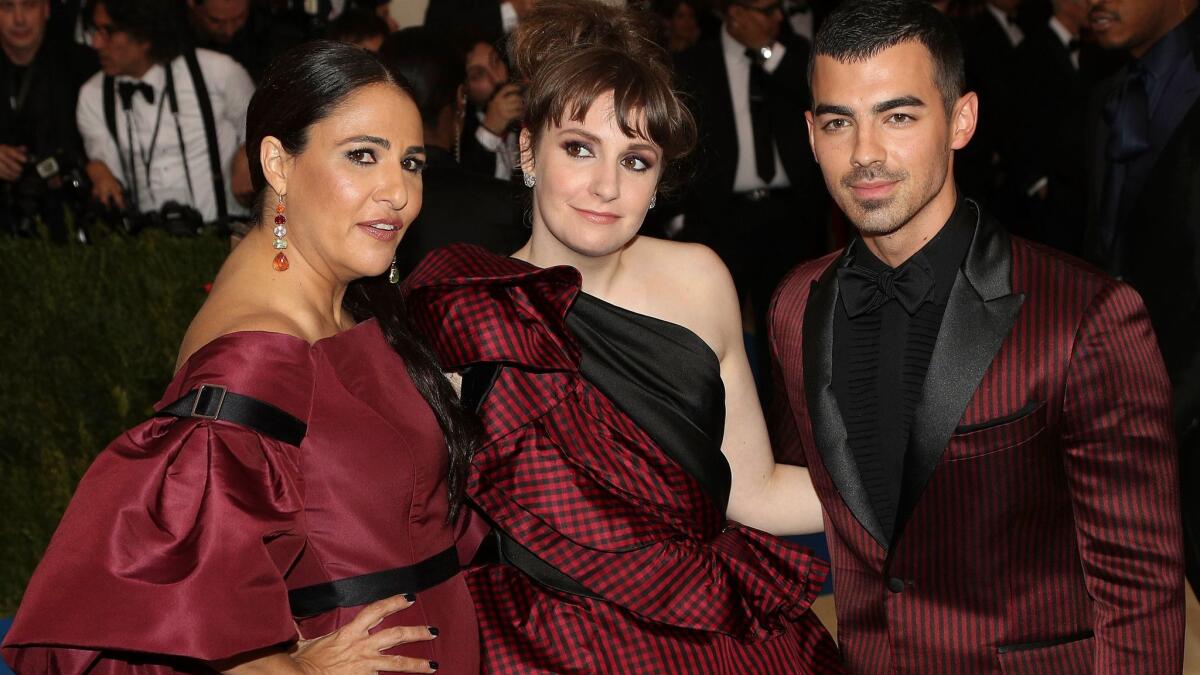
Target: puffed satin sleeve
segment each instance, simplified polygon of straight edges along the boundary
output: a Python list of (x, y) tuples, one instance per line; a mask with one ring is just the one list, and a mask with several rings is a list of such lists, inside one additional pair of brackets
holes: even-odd
[(25, 593), (3, 651), (4, 658), (20, 673), (67, 672), (99, 657), (94, 652), (134, 652), (212, 660), (292, 641), (296, 636), (283, 575), (304, 544), (298, 525), (304, 499), (297, 449), (231, 423), (169, 418), (148, 421), (124, 434), (101, 453), (85, 475)]

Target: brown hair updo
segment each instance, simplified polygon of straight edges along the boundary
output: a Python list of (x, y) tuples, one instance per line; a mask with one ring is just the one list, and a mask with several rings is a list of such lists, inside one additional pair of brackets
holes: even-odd
[[(510, 42), (509, 58), (518, 75), (527, 80), (525, 126), (531, 133), (534, 146), (547, 125), (560, 125), (565, 115), (569, 120), (582, 121), (597, 98), (607, 92), (613, 92), (616, 121), (623, 134), (652, 141), (662, 148), (665, 169), (660, 189), (671, 187), (680, 159), (691, 153), (697, 136), (695, 120), (673, 87), (673, 73), (667, 52), (655, 41), (659, 22), (653, 14), (639, 10), (611, 6), (594, 0), (543, 0), (518, 26)], [(638, 124), (638, 114), (644, 114), (644, 129)]]

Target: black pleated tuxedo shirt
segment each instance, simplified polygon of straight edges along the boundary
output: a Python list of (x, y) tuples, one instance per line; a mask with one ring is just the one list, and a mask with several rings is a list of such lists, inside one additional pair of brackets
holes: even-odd
[[(933, 270), (933, 289), (912, 315), (893, 297), (874, 310), (851, 317), (847, 313), (843, 288), (834, 318), (832, 387), (847, 429), (849, 443), (868, 494), (887, 537), (893, 535), (913, 417), (924, 386), (926, 374), (950, 292), (970, 246), (977, 217), (976, 206), (961, 199), (946, 225), (913, 256), (896, 268), (897, 272), (921, 259)], [(857, 238), (852, 243), (848, 263), (877, 273), (891, 269)]]

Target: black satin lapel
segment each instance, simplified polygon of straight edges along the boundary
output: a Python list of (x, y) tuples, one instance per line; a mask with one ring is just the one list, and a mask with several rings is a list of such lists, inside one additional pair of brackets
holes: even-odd
[(816, 444), (825, 466), (843, 501), (858, 521), (882, 547), (887, 548), (887, 539), (872, 506), (848, 442), (847, 430), (832, 387), (832, 357), (834, 312), (838, 296), (836, 269), (843, 263), (844, 257), (830, 265), (818, 282), (814, 283), (805, 309), (804, 326), (804, 361), (805, 387), (811, 423)]
[(951, 292), (926, 377), (922, 397), (915, 412), (893, 543), (897, 541), (941, 458), (952, 434), (1000, 347), (1009, 334), (1024, 300), (1024, 294), (1011, 294), (1011, 244), (1008, 234), (994, 222), (984, 218), (977, 222), (975, 239)]

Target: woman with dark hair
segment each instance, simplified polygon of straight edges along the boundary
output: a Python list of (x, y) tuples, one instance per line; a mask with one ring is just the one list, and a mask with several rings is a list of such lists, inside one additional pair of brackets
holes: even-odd
[(455, 551), (453, 528), (477, 424), (462, 410), (429, 350), (419, 341), (398, 304), (393, 258), (397, 243), (422, 206), (423, 130), (418, 111), (399, 80), (368, 52), (348, 45), (319, 41), (291, 50), (271, 65), (248, 108), (248, 153), (259, 221), (227, 260), (182, 342), (177, 369), (154, 418), (128, 431), (102, 452), (85, 475), (26, 593), (2, 653), (19, 673), (272, 673), (477, 672), (477, 625)]
[(522, 21), (512, 39), (513, 64), (528, 80), (526, 114), (521, 138), (523, 174), (531, 192), (531, 238), (510, 258), (468, 246), (451, 246), (429, 255), (405, 283), (411, 315), (448, 368), (460, 374), (463, 403), (480, 411), (486, 436), (468, 475), (468, 495), (476, 510), (468, 531), (480, 546), (468, 578), (481, 628), (482, 659), (487, 673), (840, 673), (836, 646), (809, 608), (826, 575), (827, 564), (769, 533), (813, 532), (822, 528), (819, 504), (806, 469), (775, 465), (743, 345), (740, 314), (731, 277), (713, 252), (704, 247), (637, 236), (671, 168), (695, 144), (695, 123), (672, 89), (666, 53), (653, 42), (654, 17), (588, 0), (546, 0)]

